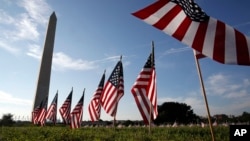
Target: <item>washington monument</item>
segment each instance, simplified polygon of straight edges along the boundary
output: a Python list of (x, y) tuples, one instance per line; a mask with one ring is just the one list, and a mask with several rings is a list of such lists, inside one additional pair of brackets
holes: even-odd
[(57, 19), (55, 13), (56, 12), (53, 12), (50, 17), (47, 29), (47, 33), (44, 45), (43, 53), (42, 55), (40, 67), (40, 71), (38, 76), (37, 85), (34, 101), (33, 110), (37, 107), (39, 107), (44, 99), (44, 101), (48, 98), (50, 82), (51, 69), (53, 53), (54, 43), (56, 29), (56, 25)]

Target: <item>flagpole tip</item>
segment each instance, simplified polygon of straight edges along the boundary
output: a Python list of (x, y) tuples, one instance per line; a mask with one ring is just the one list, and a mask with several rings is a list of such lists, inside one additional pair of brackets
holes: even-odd
[(120, 57), (120, 62), (122, 59), (122, 54)]

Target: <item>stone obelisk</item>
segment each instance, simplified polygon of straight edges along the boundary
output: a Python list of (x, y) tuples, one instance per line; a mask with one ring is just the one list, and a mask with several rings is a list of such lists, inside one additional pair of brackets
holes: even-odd
[(41, 104), (41, 102), (47, 98), (48, 98), (50, 82), (51, 70), (52, 61), (54, 44), (55, 35), (56, 29), (56, 25), (57, 19), (55, 13), (56, 12), (53, 12), (50, 17), (47, 29), (47, 33), (44, 45), (43, 53), (41, 59), (40, 70), (37, 82), (37, 86), (34, 101), (33, 110)]

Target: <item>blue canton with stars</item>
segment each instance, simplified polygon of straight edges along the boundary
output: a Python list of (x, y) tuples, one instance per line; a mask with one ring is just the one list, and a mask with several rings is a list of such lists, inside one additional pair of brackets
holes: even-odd
[(192, 20), (198, 22), (206, 21), (210, 18), (209, 17), (193, 0), (171, 0), (171, 2), (173, 2), (181, 6), (186, 15)]
[(119, 85), (120, 76), (121, 77), (123, 77), (123, 68), (122, 63), (123, 62), (119, 61), (116, 66), (111, 75), (109, 78), (109, 82), (116, 87), (120, 86)]

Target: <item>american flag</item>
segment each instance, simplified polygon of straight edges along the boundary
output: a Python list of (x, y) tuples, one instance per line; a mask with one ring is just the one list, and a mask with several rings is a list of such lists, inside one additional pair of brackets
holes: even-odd
[(48, 101), (48, 97), (46, 97), (46, 98), (42, 103), (42, 105), (40, 109), (36, 118), (36, 122), (39, 123), (40, 123), (41, 126), (44, 126), (45, 124), (46, 119), (45, 116), (46, 118), (47, 107)]
[(43, 103), (43, 101), (41, 101), (40, 105), (36, 107), (35, 108), (32, 112), (32, 123), (34, 124), (38, 124), (38, 123), (37, 119)]
[(88, 109), (91, 120), (92, 121), (94, 122), (95, 121), (99, 120), (100, 116), (101, 108), (101, 104), (100, 99), (103, 89), (105, 78), (105, 73), (103, 74), (97, 89), (94, 94), (94, 95), (89, 105)]
[(132, 87), (131, 91), (133, 95), (144, 122), (145, 124), (149, 124), (150, 122), (151, 121), (156, 118), (158, 114), (157, 105), (157, 100), (156, 81), (156, 75), (154, 61), (154, 55), (153, 51), (152, 51), (147, 60), (147, 61), (141, 71), (134, 84)]
[(70, 127), (73, 129), (75, 128), (79, 128), (81, 127), (82, 119), (83, 112), (83, 108), (84, 96), (85, 90), (84, 88), (83, 94), (79, 101), (71, 113), (70, 117), (71, 117)]
[(36, 118), (38, 114), (39, 110), (39, 107), (36, 107), (32, 112), (32, 122), (33, 124), (37, 124)]
[(47, 111), (46, 118), (47, 119), (51, 120), (54, 124), (56, 123), (57, 115), (57, 106), (58, 94), (58, 90), (52, 102)]
[(70, 122), (70, 117), (71, 103), (72, 101), (73, 87), (67, 98), (64, 102), (62, 106), (60, 107), (59, 112), (60, 113), (64, 123), (67, 124), (71, 123)]
[(221, 21), (209, 16), (192, 0), (159, 0), (154, 3), (132, 14), (135, 16), (149, 24), (159, 29), (175, 38), (185, 44), (200, 52), (204, 55), (212, 59), (221, 63), (227, 64), (250, 65), (250, 38), (245, 35), (237, 30)]
[(101, 104), (104, 109), (106, 112), (107, 113), (114, 117), (116, 116), (118, 103), (121, 98), (124, 94), (124, 86), (123, 81), (124, 83), (123, 76), (123, 68), (121, 60), (116, 64), (116, 65), (107, 82), (105, 83), (102, 95), (101, 96)]

